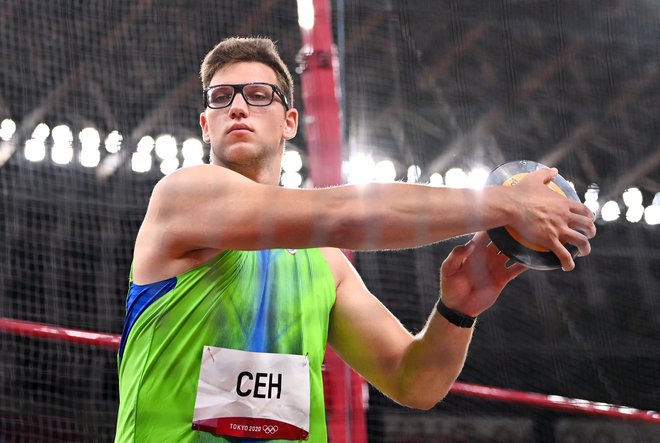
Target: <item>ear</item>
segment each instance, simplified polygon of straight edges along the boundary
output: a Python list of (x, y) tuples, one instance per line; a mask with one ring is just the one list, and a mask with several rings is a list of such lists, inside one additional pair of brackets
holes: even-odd
[(204, 111), (200, 115), (200, 125), (202, 132), (202, 138), (205, 143), (210, 144), (210, 136), (208, 130), (208, 122)]
[(298, 113), (297, 109), (293, 108), (286, 111), (285, 119), (283, 127), (283, 137), (285, 140), (289, 140), (295, 137), (297, 133), (298, 123)]

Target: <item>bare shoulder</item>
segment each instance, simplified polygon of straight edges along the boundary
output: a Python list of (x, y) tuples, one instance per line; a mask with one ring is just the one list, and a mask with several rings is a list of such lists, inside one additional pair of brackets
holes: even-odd
[(232, 182), (250, 182), (248, 180), (236, 173), (226, 168), (215, 165), (199, 165), (179, 169), (160, 180), (154, 188), (149, 206), (150, 208), (161, 203), (163, 198), (170, 203), (173, 197), (194, 193), (203, 195), (209, 188), (213, 189), (220, 184), (229, 184)]
[(133, 279), (136, 283), (145, 284), (170, 278), (196, 266), (218, 254), (222, 250), (209, 248), (196, 248), (192, 247), (187, 250), (182, 247), (178, 218), (180, 214), (192, 211), (204, 201), (204, 195), (211, 181), (216, 182), (231, 178), (226, 169), (211, 165), (202, 165), (180, 169), (160, 180), (154, 187), (145, 216), (136, 238), (133, 261)]

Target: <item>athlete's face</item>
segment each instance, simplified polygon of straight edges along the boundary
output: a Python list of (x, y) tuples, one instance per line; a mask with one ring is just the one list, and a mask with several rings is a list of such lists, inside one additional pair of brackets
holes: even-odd
[[(248, 105), (241, 93), (236, 93), (231, 104), (225, 108), (215, 109), (208, 108), (199, 116), (204, 142), (211, 144), (211, 163), (227, 167), (251, 176), (262, 176), (264, 171), (268, 171), (268, 180), (278, 182), (284, 141), (292, 138), (296, 135), (298, 120), (297, 110), (293, 109), (286, 111), (280, 97), (275, 93), (272, 104), (265, 106)], [(274, 71), (266, 65), (256, 62), (241, 62), (227, 66), (216, 72), (209, 85), (232, 84), (241, 84), (259, 82), (277, 85), (277, 79)]]

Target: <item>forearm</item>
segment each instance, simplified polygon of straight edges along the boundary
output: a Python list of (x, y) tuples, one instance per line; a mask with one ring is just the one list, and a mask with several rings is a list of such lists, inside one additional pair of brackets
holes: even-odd
[(394, 183), (390, 184), (375, 184), (334, 188), (327, 197), (331, 203), (326, 205), (329, 240), (331, 246), (357, 250), (392, 249), (413, 247), (438, 242), (449, 238), (506, 224), (513, 211), (504, 187), (479, 190), (465, 189), (435, 188), (429, 186)]
[(421, 409), (429, 409), (444, 398), (463, 368), (468, 348), (472, 335), (473, 328), (461, 328), (457, 327), (438, 314), (434, 309), (425, 328), (413, 340), (401, 362), (399, 378), (400, 382), (399, 391), (399, 396), (396, 400), (405, 405)]

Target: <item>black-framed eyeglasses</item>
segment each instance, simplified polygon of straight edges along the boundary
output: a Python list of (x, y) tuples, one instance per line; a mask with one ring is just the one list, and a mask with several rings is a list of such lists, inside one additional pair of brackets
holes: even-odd
[(225, 108), (231, 105), (237, 92), (240, 92), (247, 104), (253, 106), (268, 106), (273, 102), (275, 93), (280, 98), (286, 110), (289, 110), (288, 100), (277, 85), (267, 83), (253, 82), (254, 83), (236, 84), (223, 84), (211, 86), (203, 91), (204, 102), (204, 106), (213, 109), (218, 109)]

